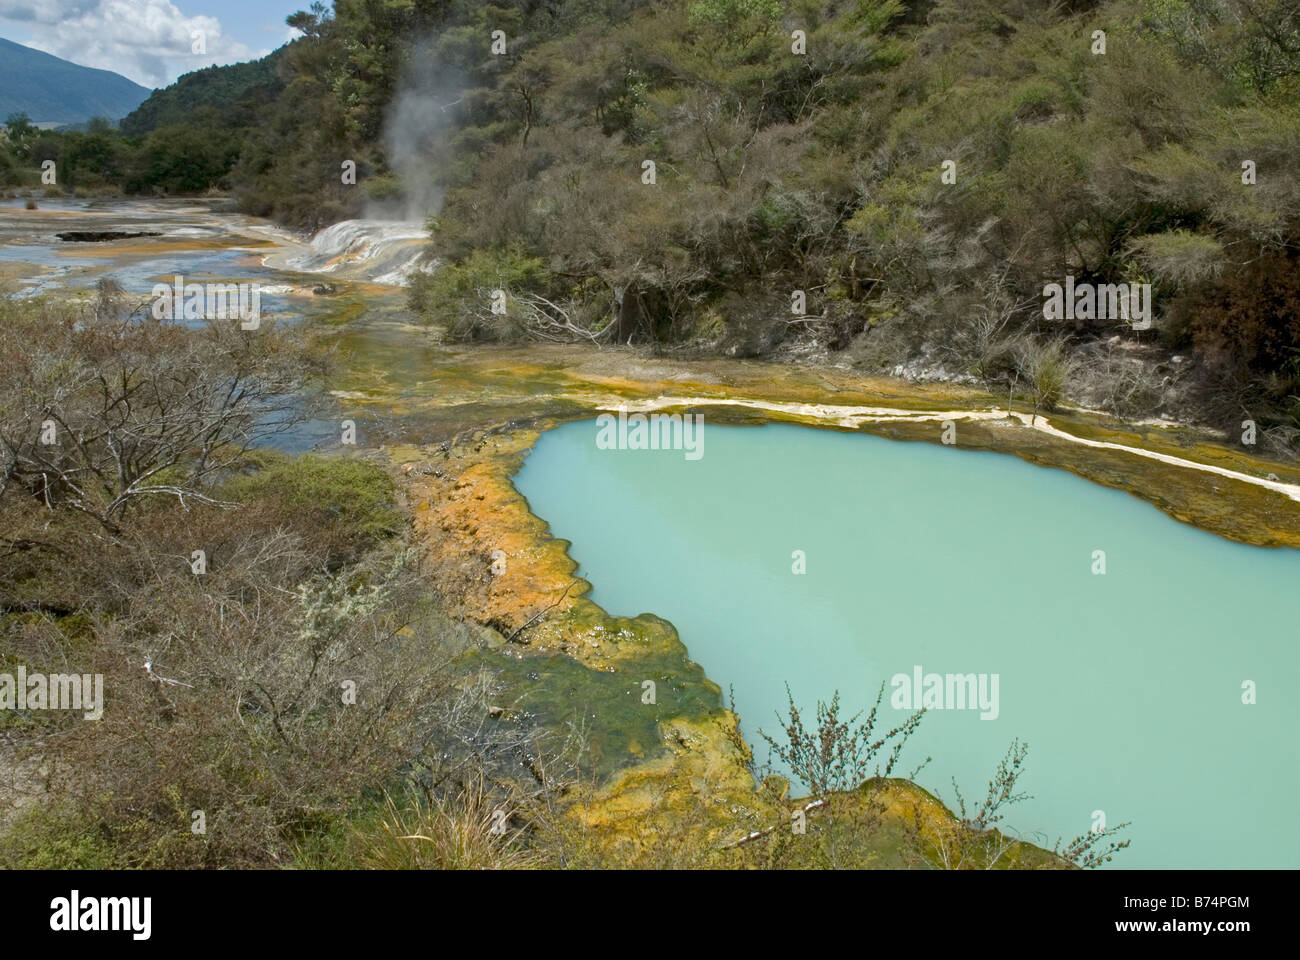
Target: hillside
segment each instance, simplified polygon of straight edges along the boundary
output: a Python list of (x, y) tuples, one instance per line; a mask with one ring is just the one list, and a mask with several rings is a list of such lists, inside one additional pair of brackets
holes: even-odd
[(113, 72), (85, 67), (37, 50), (0, 38), (0, 120), (16, 113), (24, 113), (34, 122), (81, 123), (96, 117), (120, 119), (136, 108), (150, 93), (149, 89)]
[(156, 90), (122, 121), (121, 129), (127, 136), (141, 136), (163, 126), (195, 122), (196, 112), (205, 111), (207, 119), (219, 126), (245, 126), (254, 124), (254, 110), (272, 102), (282, 88), (277, 71), (287, 46), (282, 48), (259, 60), (225, 66), (212, 66), (183, 75), (172, 85)]

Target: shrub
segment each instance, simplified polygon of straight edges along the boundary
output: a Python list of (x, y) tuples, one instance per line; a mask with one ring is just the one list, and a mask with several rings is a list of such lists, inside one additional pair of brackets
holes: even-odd
[(382, 468), (354, 458), (306, 454), (293, 457), (269, 451), (258, 451), (247, 458), (247, 471), (224, 481), (214, 493), (218, 499), (246, 503), (259, 500), (284, 522), (305, 532), (322, 546), (332, 564), (351, 561), (380, 542), (401, 532), (406, 521), (396, 502), (392, 479)]
[(1035, 406), (1050, 410), (1055, 409), (1063, 397), (1077, 363), (1067, 352), (1064, 342), (1060, 340), (1047, 341), (1025, 340), (1020, 348), (1019, 369), (1032, 386)]
[[(542, 261), (515, 250), (501, 251), (478, 249), (461, 262), (442, 266), (430, 275), (420, 275), (415, 278), (410, 291), (410, 305), (426, 323), (441, 326), (449, 338), (459, 340), (508, 340), (523, 335), (526, 310), (518, 299), (524, 294), (549, 292), (549, 276)], [(492, 313), (492, 297), (496, 289), (505, 292), (506, 314)]]

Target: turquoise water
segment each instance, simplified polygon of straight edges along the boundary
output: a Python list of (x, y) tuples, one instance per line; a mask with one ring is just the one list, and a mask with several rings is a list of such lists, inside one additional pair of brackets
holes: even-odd
[[(1300, 835), (1293, 818), (1300, 781), (1294, 746), (1300, 726), (1300, 553), (1240, 546), (1176, 522), (1130, 495), (1008, 456), (784, 425), (705, 428), (704, 457), (691, 461), (679, 451), (597, 449), (595, 421), (568, 424), (543, 435), (515, 481), (534, 509), (570, 547), (596, 602), (616, 616), (652, 612), (673, 621), (691, 655), (735, 701), (748, 740), (759, 745), (758, 727), (773, 733), (788, 683), (797, 703), (808, 709), (837, 690), (854, 710), (871, 704), (881, 683), (912, 672), (998, 675), (998, 716), (982, 719), (978, 710), (931, 710), (902, 757), (901, 774), (932, 758), (915, 779), (953, 806), (953, 779), (977, 808), (995, 768), (1015, 737), (1031, 746), (1020, 788), (1034, 795), (1007, 815), (1012, 832), (1048, 846), (1086, 832), (1100, 810), (1110, 825), (1130, 820), (1132, 845), (1114, 863), (1126, 867), (1300, 867)], [(1257, 704), (1242, 704), (1242, 682), (1255, 682)], [(890, 727), (906, 715), (891, 708), (887, 686), (884, 719)], [(806, 574), (791, 572), (796, 549), (806, 554)], [(1095, 550), (1105, 550), (1106, 574), (1093, 574)]]

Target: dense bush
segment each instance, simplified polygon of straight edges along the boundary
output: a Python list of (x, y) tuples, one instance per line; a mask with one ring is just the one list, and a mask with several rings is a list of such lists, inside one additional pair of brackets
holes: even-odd
[(492, 681), (468, 683), (452, 661), (474, 641), (470, 630), (444, 615), (407, 544), (408, 522), (387, 472), (362, 460), (318, 455), (291, 458), (252, 447), (265, 436), (267, 412), (280, 429), (300, 404), (290, 401), (314, 363), (309, 344), (289, 343), (269, 324), (248, 332), (232, 324), (194, 328), (139, 318), (123, 308), (119, 291), (105, 284), (97, 301), (81, 309), (0, 299), (0, 321), (10, 333), (0, 354), (0, 666), (9, 675), (21, 664), (34, 672), (103, 675), (103, 715), (89, 722), (75, 712), (5, 709), (0, 715), (6, 793), (18, 806), (0, 812), (0, 865), (7, 867), (238, 867), (290, 865), (304, 848), (324, 842), (416, 767), (435, 771), (450, 790), (473, 777), (505, 778), (538, 753), (530, 728), (506, 723), (483, 724)]

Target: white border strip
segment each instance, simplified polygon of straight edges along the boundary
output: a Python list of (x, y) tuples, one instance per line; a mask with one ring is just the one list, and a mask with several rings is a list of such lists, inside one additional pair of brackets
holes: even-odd
[(1076, 436), (1051, 425), (1045, 417), (994, 408), (986, 411), (959, 410), (955, 411), (923, 412), (892, 408), (797, 403), (728, 398), (660, 396), (654, 399), (638, 400), (620, 400), (602, 405), (603, 410), (617, 411), (620, 407), (630, 412), (643, 412), (678, 406), (736, 406), (809, 417), (847, 427), (856, 427), (867, 422), (918, 422), (956, 420), (998, 420), (1013, 416), (1025, 425), (1053, 437), (1095, 448), (1117, 450), (1175, 466), (1214, 474), (1278, 492), (1296, 502), (1300, 502), (1300, 485), (1262, 478), (1216, 466), (1113, 442), (1088, 439)]

